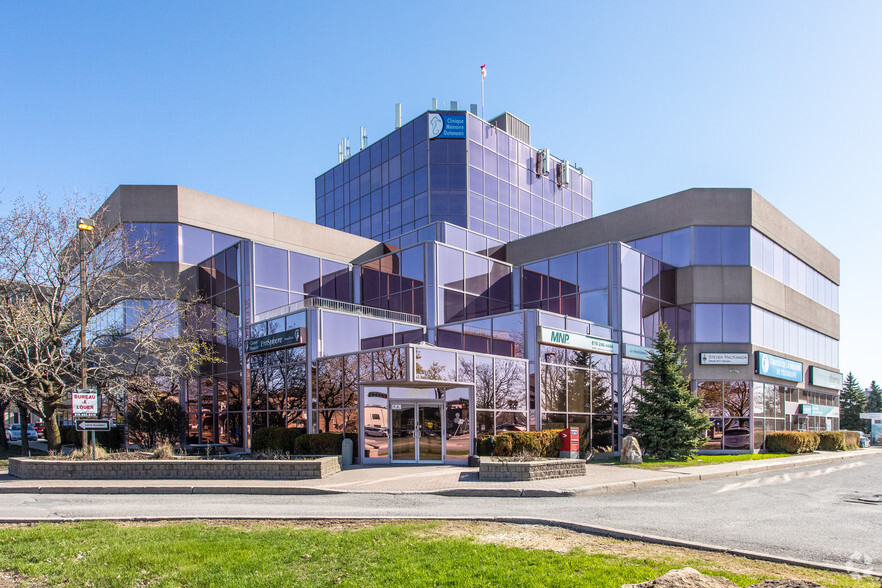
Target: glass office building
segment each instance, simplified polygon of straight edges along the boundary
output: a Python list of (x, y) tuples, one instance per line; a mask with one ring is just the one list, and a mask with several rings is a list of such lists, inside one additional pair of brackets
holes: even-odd
[[(547, 150), (537, 150), (529, 145), (529, 127), (507, 113), (487, 123), (468, 111), (426, 112), (316, 178), (316, 220), (318, 224), (378, 240), (387, 240), (432, 223), (446, 222), (504, 242), (592, 217), (592, 180), (566, 161), (556, 158)], [(503, 129), (514, 127), (520, 131), (511, 135)]]
[(174, 265), (217, 310), (222, 333), (213, 342), (221, 361), (184, 386), (180, 398), (188, 416), (187, 443), (248, 447), (255, 429), (272, 425), (344, 433), (356, 442), (356, 459), (364, 463), (465, 463), (480, 437), (503, 431), (579, 427), (583, 451), (616, 451), (628, 429), (651, 345), (662, 321), (686, 349), (686, 370), (713, 426), (707, 433), (706, 450), (760, 450), (769, 430), (838, 429), (840, 374), (838, 368), (838, 259), (751, 189), (692, 189), (594, 218), (591, 180), (573, 165), (529, 144), (529, 127), (508, 114), (488, 122), (462, 111), (432, 111), (421, 115), (316, 178), (316, 225), (180, 187), (123, 185), (110, 197), (122, 220), (166, 247), (153, 263)]

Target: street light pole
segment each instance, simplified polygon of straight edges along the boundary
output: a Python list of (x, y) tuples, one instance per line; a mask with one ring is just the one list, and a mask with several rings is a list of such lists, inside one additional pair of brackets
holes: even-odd
[[(85, 263), (84, 233), (93, 231), (94, 227), (94, 222), (88, 218), (79, 218), (77, 223), (80, 267), (80, 293), (81, 305), (80, 328), (81, 368), (81, 388), (85, 393), (87, 389), (86, 336), (87, 311), (85, 281), (86, 277)], [(82, 441), (83, 447), (86, 447), (88, 435), (85, 431), (82, 434)], [(93, 459), (95, 459), (94, 434), (93, 432)]]

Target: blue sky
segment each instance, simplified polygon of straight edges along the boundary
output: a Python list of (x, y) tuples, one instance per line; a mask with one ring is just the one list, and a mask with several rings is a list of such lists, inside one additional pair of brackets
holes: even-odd
[(314, 221), (313, 178), (336, 163), (336, 144), (346, 135), (357, 149), (359, 127), (365, 125), (371, 141), (393, 130), (394, 103), (402, 102), (405, 121), (430, 108), (432, 98), (480, 103), (480, 64), (487, 63), (486, 117), (508, 110), (531, 124), (533, 143), (576, 162), (593, 178), (596, 215), (691, 187), (753, 187), (841, 259), (841, 370), (853, 372), (865, 386), (882, 375), (874, 349), (882, 321), (874, 307), (882, 286), (876, 264), (882, 192), (882, 59), (882, 2), (486, 2), (457, 6), (418, 2), (16, 2), (0, 0), (0, 210), (7, 210), (15, 197), (44, 191), (57, 198), (74, 191), (105, 196), (122, 183), (178, 184)]

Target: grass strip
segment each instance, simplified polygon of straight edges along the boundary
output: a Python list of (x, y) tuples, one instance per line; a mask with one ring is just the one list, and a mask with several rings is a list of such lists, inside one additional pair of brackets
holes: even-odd
[[(718, 558), (709, 567), (699, 558), (680, 555), (643, 557), (638, 543), (630, 556), (619, 551), (577, 548), (565, 553), (542, 549), (527, 549), (480, 542), (467, 535), (451, 534), (443, 529), (456, 523), (416, 522), (381, 524), (336, 530), (299, 527), (295, 524), (260, 522), (244, 524), (190, 523), (137, 523), (83, 522), (77, 523), (8, 526), (0, 528), (0, 568), (18, 582), (54, 585), (231, 587), (264, 586), (349, 586), (362, 588), (377, 586), (486, 586), (490, 585), (615, 587), (654, 578), (674, 568), (689, 565), (709, 574), (726, 576), (742, 587), (773, 576), (762, 573), (732, 573), (726, 569), (739, 569)], [(833, 587), (876, 587), (872, 581), (854, 580), (845, 574), (826, 574), (824, 584)]]
[(656, 470), (661, 469), (719, 464), (723, 463), (749, 461), (786, 457), (792, 457), (792, 454), (736, 454), (732, 455), (698, 455), (695, 457), (684, 460), (665, 460), (646, 458), (643, 464), (622, 464), (618, 457), (610, 461), (611, 464), (622, 466)]

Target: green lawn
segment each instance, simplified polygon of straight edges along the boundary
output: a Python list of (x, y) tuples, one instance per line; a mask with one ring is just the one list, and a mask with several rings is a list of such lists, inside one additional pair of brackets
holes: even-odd
[(680, 467), (708, 465), (731, 462), (749, 461), (785, 457), (790, 457), (792, 454), (739, 454), (735, 455), (699, 455), (694, 458), (686, 460), (669, 460), (645, 459), (643, 465), (621, 464), (619, 457), (609, 462), (615, 465), (623, 465), (627, 467), (633, 467), (649, 469), (667, 469)]
[[(20, 581), (52, 585), (129, 586), (322, 586), (339, 585), (363, 588), (377, 586), (546, 586), (615, 587), (656, 577), (674, 568), (690, 565), (703, 572), (729, 577), (742, 587), (777, 575), (755, 571), (765, 564), (749, 563), (751, 573), (745, 575), (724, 571), (738, 568), (732, 556), (687, 552), (680, 556), (648, 558), (638, 543), (616, 542), (617, 555), (608, 550), (576, 550), (566, 553), (479, 543), (468, 537), (443, 532), (456, 523), (413, 522), (337, 530), (298, 527), (283, 523), (206, 524), (202, 523), (118, 524), (105, 522), (0, 527), (0, 568)], [(789, 568), (792, 572), (833, 587), (876, 587), (877, 582), (852, 580), (848, 575)], [(703, 564), (702, 555), (715, 562), (710, 567)]]

